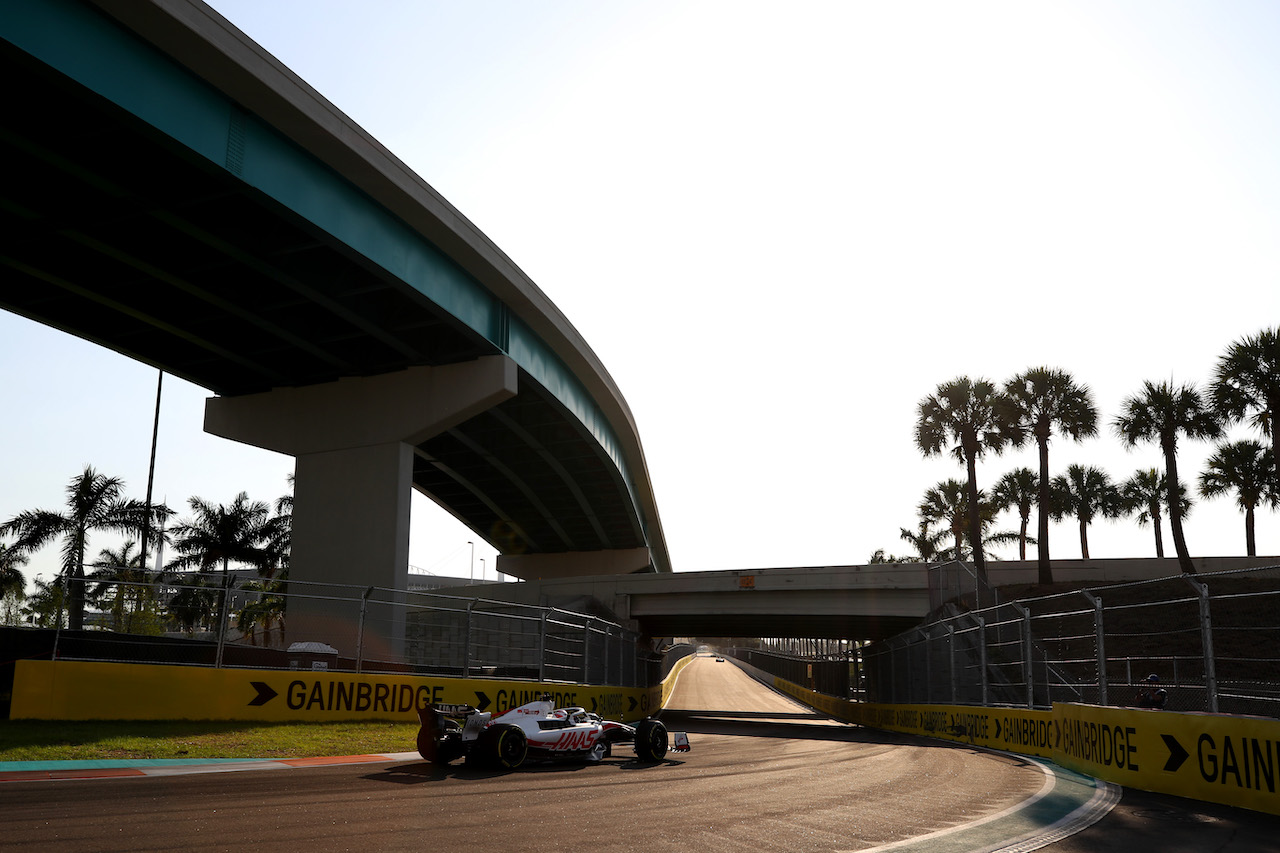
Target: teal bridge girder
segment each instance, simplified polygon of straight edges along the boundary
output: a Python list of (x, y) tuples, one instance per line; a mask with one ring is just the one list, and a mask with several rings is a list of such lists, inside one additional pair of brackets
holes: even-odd
[(7, 85), (0, 137), (7, 173), (0, 195), (0, 307), (102, 345), (228, 397), (502, 356), (517, 365), (519, 394), (415, 446), (412, 486), (432, 498), (505, 555), (648, 550), (650, 571), (671, 568), (634, 418), (604, 366), (557, 308), (494, 244), (425, 182), (280, 63), (199, 0), (17, 0), (0, 5), (0, 71)]

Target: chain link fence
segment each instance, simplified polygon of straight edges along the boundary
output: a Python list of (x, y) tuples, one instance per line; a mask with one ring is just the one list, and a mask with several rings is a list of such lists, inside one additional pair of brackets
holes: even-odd
[(1280, 717), (1280, 566), (1174, 577), (1085, 588), (1044, 596), (1005, 601), (962, 563), (932, 568), (931, 591), (938, 590), (938, 602), (927, 625), (862, 650), (870, 701), (901, 703), (947, 703), (1046, 708), (1059, 701), (1132, 707), (1153, 674), (1166, 694), (1165, 709)]
[(46, 586), (44, 599), (28, 602), (22, 628), (6, 629), (1, 636), (9, 661), (24, 657), (247, 667), (319, 669), (358, 672), (403, 672), (475, 678), (521, 679), (631, 687), (658, 683), (665, 658), (650, 639), (601, 615), (433, 592), (276, 581), (233, 575), (194, 574), (151, 581), (123, 580), (87, 580), (82, 630), (68, 630), (67, 606), (58, 583)]

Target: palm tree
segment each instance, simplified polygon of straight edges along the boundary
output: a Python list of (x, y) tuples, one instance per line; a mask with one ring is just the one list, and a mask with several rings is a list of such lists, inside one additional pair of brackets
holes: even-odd
[(0, 541), (0, 599), (12, 593), (20, 599), (24, 596), (25, 586), (25, 578), (20, 568), (28, 563), (28, 556), (20, 550)]
[(60, 575), (50, 583), (46, 583), (38, 576), (32, 581), (36, 591), (26, 597), (22, 612), (23, 616), (31, 620), (32, 624), (40, 628), (62, 627), (66, 615), (65, 597), (63, 589), (67, 578)]
[[(940, 454), (953, 442), (952, 453), (967, 469), (966, 495), (969, 506), (980, 506), (976, 472), (976, 461), (989, 451), (998, 454), (1010, 443), (1018, 441), (1020, 434), (1016, 424), (1011, 423), (1002, 415), (1008, 408), (1005, 396), (989, 380), (960, 377), (938, 386), (935, 393), (919, 402), (915, 436), (917, 445), (925, 457)], [(986, 575), (981, 536), (981, 523), (978, 512), (968, 516), (968, 532), (976, 573), (985, 579)]]
[(965, 485), (954, 479), (947, 479), (926, 491), (917, 509), (922, 529), (936, 524), (941, 525), (939, 537), (950, 535), (955, 543), (949, 554), (946, 550), (937, 552), (936, 556), (942, 559), (962, 559), (963, 549), (963, 541), (968, 519), (966, 492)]
[(1246, 545), (1248, 557), (1256, 556), (1255, 521), (1255, 510), (1260, 504), (1274, 509), (1280, 501), (1276, 485), (1276, 462), (1265, 446), (1254, 440), (1243, 440), (1237, 442), (1221, 444), (1206, 462), (1206, 469), (1199, 477), (1199, 490), (1204, 497), (1211, 498), (1236, 491), (1238, 506), (1245, 511)]
[(247, 493), (241, 491), (230, 505), (214, 505), (198, 497), (191, 497), (188, 502), (193, 514), (191, 519), (176, 525), (170, 530), (178, 556), (167, 565), (172, 570), (198, 570), (205, 573), (219, 567), (225, 579), (231, 562), (250, 566), (263, 573), (269, 569), (268, 554), (265, 547), (268, 533), (269, 509), (263, 501), (249, 501)]
[(1018, 536), (1019, 550), (1019, 559), (1025, 561), (1026, 555), (1027, 534), (1031, 509), (1037, 502), (1039, 495), (1038, 475), (1029, 468), (1021, 467), (1002, 476), (993, 489), (992, 500), (995, 506), (1001, 511), (1016, 508), (1020, 518), (1020, 527)]
[[(0, 526), (0, 535), (16, 535), (15, 546), (24, 551), (36, 550), (54, 539), (62, 538), (62, 576), (67, 579), (68, 626), (73, 629), (82, 628), (85, 603), (84, 561), (90, 533), (101, 531), (125, 533), (138, 531), (148, 519), (148, 509), (143, 502), (122, 497), (123, 483), (119, 478), (105, 477), (90, 466), (67, 484), (67, 510), (61, 513), (50, 510), (31, 510), (20, 513)], [(150, 519), (152, 524), (162, 515), (163, 507), (151, 508)]]
[(1134, 447), (1140, 441), (1158, 442), (1166, 462), (1166, 505), (1169, 509), (1171, 528), (1181, 570), (1189, 574), (1195, 574), (1182, 528), (1183, 512), (1177, 496), (1181, 494), (1176, 461), (1178, 440), (1181, 434), (1193, 439), (1213, 439), (1221, 435), (1222, 429), (1218, 416), (1206, 407), (1197, 389), (1188, 383), (1177, 387), (1168, 382), (1154, 383), (1146, 380), (1141, 393), (1125, 399), (1122, 404), (1122, 414), (1114, 418), (1114, 430), (1127, 447)]
[[(955, 479), (948, 479), (927, 490), (917, 509), (921, 520), (920, 527), (922, 532), (935, 524), (942, 524), (941, 528), (936, 535), (938, 544), (949, 535), (954, 539), (953, 547), (934, 552), (935, 560), (961, 560), (971, 556), (972, 552), (966, 548), (964, 542), (971, 518), (968, 499), (964, 485)], [(985, 492), (980, 492), (977, 513), (982, 539), (1002, 543), (1016, 541), (1017, 535), (1009, 531), (988, 535), (988, 530), (994, 522), (998, 509), (987, 497)]]
[(277, 578), (250, 582), (243, 587), (246, 592), (257, 593), (256, 598), (245, 605), (237, 615), (237, 626), (241, 633), (249, 637), (252, 644), (257, 644), (257, 626), (261, 624), (264, 646), (269, 644), (273, 625), (279, 626), (281, 642), (283, 639), (285, 611), (284, 580)]
[(918, 524), (918, 529), (914, 532), (906, 528), (900, 528), (900, 539), (914, 547), (919, 562), (938, 562), (942, 557), (941, 546), (949, 531), (944, 529), (932, 530), (929, 522), (922, 520)]
[(1229, 423), (1242, 420), (1252, 411), (1251, 424), (1259, 429), (1262, 434), (1270, 437), (1273, 463), (1280, 469), (1280, 429), (1276, 429), (1276, 419), (1280, 412), (1280, 329), (1263, 329), (1257, 335), (1232, 343), (1219, 361), (1211, 387), (1213, 406), (1221, 418)]
[(1119, 490), (1111, 481), (1109, 475), (1100, 468), (1073, 464), (1068, 467), (1066, 475), (1060, 475), (1054, 478), (1051, 485), (1057, 518), (1073, 517), (1078, 521), (1082, 558), (1086, 560), (1090, 558), (1087, 540), (1087, 527), (1096, 517), (1117, 518), (1122, 514), (1123, 504)]
[(101, 549), (98, 559), (92, 564), (96, 570), (89, 574), (89, 579), (97, 583), (88, 595), (99, 607), (106, 604), (112, 617), (113, 630), (125, 633), (158, 634), (160, 626), (157, 616), (156, 591), (146, 570), (141, 553), (133, 553), (137, 543), (130, 540), (117, 549)]
[[(1167, 479), (1164, 474), (1153, 468), (1139, 470), (1120, 486), (1121, 494), (1124, 503), (1123, 512), (1127, 514), (1137, 513), (1137, 523), (1141, 526), (1152, 523), (1154, 530), (1156, 553), (1157, 558), (1164, 558), (1161, 524), (1163, 512), (1168, 496)], [(1192, 506), (1185, 494), (1185, 488), (1180, 486), (1179, 493), (1180, 510), (1184, 519)]]
[(176, 590), (169, 596), (166, 608), (168, 612), (188, 635), (192, 634), (199, 625), (206, 625), (211, 621), (218, 604), (220, 591), (209, 583), (203, 574), (193, 573), (184, 577), (173, 586)]
[[(275, 577), (278, 572), (287, 574), (291, 551), (293, 495), (288, 493), (278, 498), (274, 504), (275, 514), (266, 521), (263, 527), (263, 559), (258, 572), (268, 578)], [(289, 475), (290, 487), (293, 483), (293, 475)]]
[(1077, 382), (1064, 370), (1042, 366), (1026, 370), (1007, 381), (1004, 388), (1010, 410), (1008, 417), (1018, 423), (1023, 435), (1034, 435), (1037, 444), (1039, 460), (1037, 550), (1039, 584), (1053, 583), (1049, 547), (1049, 522), (1053, 512), (1050, 493), (1049, 442), (1055, 430), (1063, 437), (1076, 441), (1096, 435), (1098, 414), (1088, 387)]
[(141, 555), (133, 552), (138, 544), (130, 540), (117, 549), (102, 549), (97, 560), (91, 564), (95, 569), (87, 575), (89, 580), (95, 582), (86, 595), (98, 608), (107, 603), (112, 613), (113, 630), (122, 631), (125, 605), (128, 594), (126, 585), (137, 580), (138, 572), (142, 564)]

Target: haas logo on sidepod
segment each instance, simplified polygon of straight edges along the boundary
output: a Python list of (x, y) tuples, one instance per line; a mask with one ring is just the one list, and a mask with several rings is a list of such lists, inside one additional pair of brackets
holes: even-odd
[(589, 749), (594, 743), (597, 736), (596, 732), (583, 730), (585, 731), (572, 731), (563, 733), (556, 741), (548, 745), (550, 749), (558, 751), (565, 750), (578, 750)]

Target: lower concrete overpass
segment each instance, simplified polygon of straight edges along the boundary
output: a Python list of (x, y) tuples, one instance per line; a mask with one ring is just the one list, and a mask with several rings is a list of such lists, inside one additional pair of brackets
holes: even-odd
[(592, 598), (651, 636), (794, 637), (845, 639), (878, 639), (907, 630), (926, 616), (929, 608), (928, 576), (925, 565), (873, 565), (859, 566), (779, 568), (535, 580), (517, 584), (497, 584), (449, 592), (532, 604), (553, 605), (575, 610)]
[[(861, 640), (881, 640), (915, 627), (937, 604), (973, 590), (971, 570), (962, 564), (935, 565), (912, 563), (814, 567), (751, 569), (660, 574), (533, 579), (526, 582), (450, 588), (450, 594), (590, 611), (593, 599), (628, 626), (654, 637), (783, 637)], [(1053, 560), (1054, 581), (1089, 586), (1179, 576), (1180, 568), (1174, 558)], [(986, 566), (993, 587), (1028, 587), (1037, 583), (1036, 561), (999, 561)], [(1280, 557), (1197, 557), (1197, 572), (1208, 573), (1280, 564)]]

